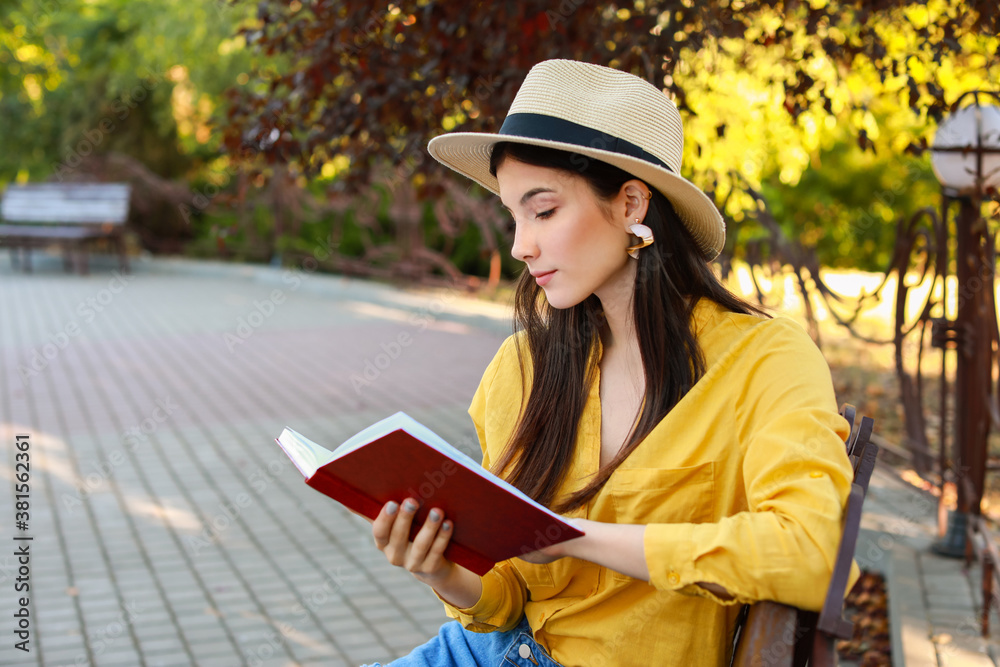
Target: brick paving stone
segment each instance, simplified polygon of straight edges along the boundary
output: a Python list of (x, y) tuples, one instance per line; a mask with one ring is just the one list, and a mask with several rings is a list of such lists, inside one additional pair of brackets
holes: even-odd
[(87, 654), (84, 648), (81, 647), (77, 648), (62, 648), (50, 651), (44, 650), (45, 662), (48, 665), (58, 665), (63, 664), (76, 665), (81, 664), (78, 659), (82, 657), (85, 662)]
[(966, 612), (974, 615), (978, 606), (973, 600), (970, 592), (967, 590), (958, 590), (947, 593), (934, 594), (928, 593), (925, 595), (926, 603), (930, 609), (937, 609), (953, 611)]
[(97, 656), (94, 663), (99, 667), (117, 667), (122, 666), (127, 667), (136, 665), (140, 663), (142, 659), (138, 651), (132, 650), (126, 651), (110, 651)]
[(183, 641), (174, 634), (167, 637), (158, 637), (154, 635), (150, 637), (140, 637), (140, 646), (144, 654), (169, 653), (175, 653), (183, 651), (184, 647)]
[(199, 667), (233, 667), (234, 660), (240, 660), (242, 659), (235, 654), (231, 655), (219, 656), (198, 656), (198, 663)]
[(187, 641), (191, 643), (196, 643), (206, 640), (210, 643), (214, 643), (223, 640), (228, 641), (226, 629), (221, 623), (214, 621), (203, 621), (199, 624), (195, 625), (181, 622), (181, 632)]
[(192, 658), (186, 654), (179, 653), (171, 655), (148, 655), (143, 657), (147, 667), (185, 667), (192, 664)]
[(972, 614), (967, 611), (939, 608), (930, 608), (928, 611), (928, 617), (932, 626), (936, 628), (957, 628), (960, 626), (965, 627), (971, 624), (978, 627), (979, 619), (978, 607)]
[(0, 656), (0, 665), (5, 666), (29, 667), (42, 664), (40, 655), (36, 650), (26, 655), (21, 650), (13, 650), (8, 652), (4, 651)]

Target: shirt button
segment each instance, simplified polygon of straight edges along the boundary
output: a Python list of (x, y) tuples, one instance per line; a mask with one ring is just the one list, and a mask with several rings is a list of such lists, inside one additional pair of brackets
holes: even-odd
[(532, 656), (530, 647), (526, 644), (520, 644), (518, 651), (519, 656), (523, 659), (530, 659)]
[(815, 478), (820, 478), (824, 476), (824, 473), (816, 471), (810, 473), (810, 477)]
[(668, 576), (668, 581), (672, 584), (677, 584), (681, 581), (679, 575), (675, 572), (671, 572)]

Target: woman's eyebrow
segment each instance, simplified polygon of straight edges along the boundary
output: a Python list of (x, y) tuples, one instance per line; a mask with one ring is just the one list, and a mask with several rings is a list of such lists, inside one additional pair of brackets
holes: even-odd
[[(553, 193), (557, 192), (553, 188), (537, 187), (525, 192), (520, 199), (519, 203), (521, 206), (525, 205), (530, 198), (541, 193)], [(501, 202), (501, 205), (509, 211), (510, 209)]]

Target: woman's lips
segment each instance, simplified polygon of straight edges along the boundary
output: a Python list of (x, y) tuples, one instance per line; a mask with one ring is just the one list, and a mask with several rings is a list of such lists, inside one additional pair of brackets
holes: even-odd
[(552, 270), (553, 271), (542, 272), (537, 274), (533, 274), (536, 280), (536, 282), (539, 286), (543, 286), (547, 284), (552, 277), (556, 271)]

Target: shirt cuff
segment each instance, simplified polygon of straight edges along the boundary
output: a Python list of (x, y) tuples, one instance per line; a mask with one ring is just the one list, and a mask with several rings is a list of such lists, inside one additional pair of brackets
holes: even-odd
[[(685, 524), (648, 524), (644, 533), (644, 553), (650, 577), (650, 584), (659, 590), (668, 590), (683, 594), (704, 597), (724, 605), (732, 605), (747, 602), (732, 590), (732, 583), (718, 580), (715, 576), (701, 571), (695, 565), (695, 553), (696, 535), (700, 525), (687, 523)], [(733, 597), (723, 598), (695, 583), (704, 582), (720, 585), (728, 591)]]
[(501, 602), (505, 594), (505, 585), (500, 573), (494, 569), (481, 577), (482, 585), (482, 592), (480, 598), (473, 606), (466, 608), (457, 608), (434, 591), (439, 600), (444, 604), (446, 615), (459, 621), (466, 629), (476, 632), (490, 632), (501, 626), (507, 619), (503, 611)]

